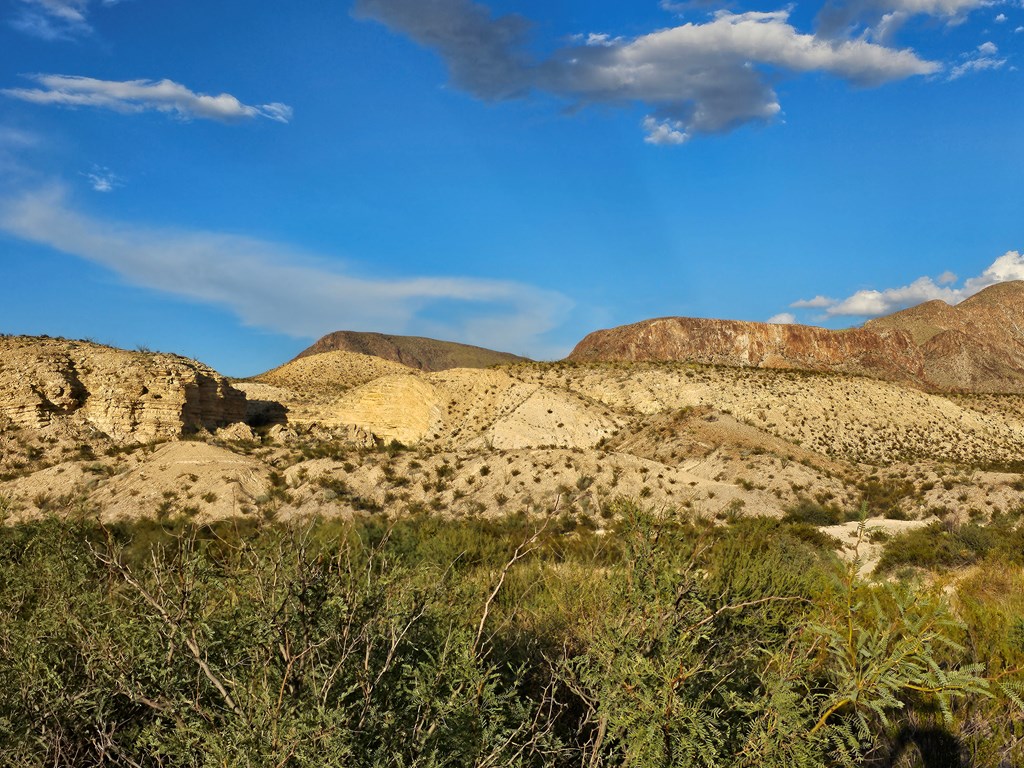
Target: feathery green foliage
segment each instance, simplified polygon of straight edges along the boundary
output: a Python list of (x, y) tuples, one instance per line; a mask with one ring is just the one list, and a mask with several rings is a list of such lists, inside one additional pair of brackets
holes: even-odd
[(947, 748), (983, 756), (990, 763), (1021, 761), (1020, 677), (1024, 608), (1009, 598), (1016, 581), (993, 593), (969, 581), (960, 606), (921, 586), (868, 584), (806, 538), (800, 526), (751, 519), (720, 527), (618, 503), (615, 529), (603, 536), (581, 527), (566, 535), (554, 521), (525, 517), (455, 521), (420, 516), (398, 522), (325, 520), (291, 525), (253, 522), (198, 526), (186, 521), (110, 526), (54, 519), (0, 528), (0, 766), (565, 766), (663, 768), (670, 766), (832, 766), (891, 758), (927, 726)]

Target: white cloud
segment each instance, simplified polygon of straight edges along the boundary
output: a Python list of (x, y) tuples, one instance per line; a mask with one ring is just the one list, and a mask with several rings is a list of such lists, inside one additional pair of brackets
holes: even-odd
[(25, 33), (47, 40), (69, 39), (91, 33), (92, 28), (87, 19), (89, 0), (14, 0), (14, 14), (8, 22), (15, 28)]
[(589, 46), (597, 46), (606, 47), (615, 45), (621, 41), (622, 37), (612, 37), (611, 35), (604, 33), (589, 33), (584, 40), (585, 44)]
[(986, 42), (977, 47), (977, 51), (961, 56), (962, 61), (950, 70), (948, 80), (954, 81), (968, 74), (989, 70), (1001, 69), (1008, 61), (1004, 58), (997, 58), (998, 48), (994, 43)]
[(443, 56), (454, 84), (485, 100), (497, 100), (524, 96), (534, 90), (549, 93), (581, 106), (601, 104), (630, 107), (639, 103), (651, 110), (643, 123), (650, 143), (677, 144), (691, 135), (726, 132), (746, 123), (772, 121), (782, 110), (771, 84), (783, 73), (825, 72), (865, 87), (918, 75), (932, 74), (942, 69), (937, 63), (921, 59), (913, 51), (888, 48), (863, 39), (833, 40), (798, 32), (789, 22), (789, 11), (735, 14), (721, 10), (704, 24), (687, 23), (628, 39), (600, 36), (600, 45), (576, 44), (561, 48), (540, 61), (528, 51), (528, 21), (517, 15), (493, 17), (487, 7), (471, 0), (356, 0), (355, 14), (377, 20)]
[[(546, 352), (542, 336), (562, 321), (572, 305), (564, 295), (515, 282), (454, 277), (416, 277), (388, 280), (349, 274), (327, 266), (324, 260), (306, 256), (274, 243), (212, 232), (152, 229), (96, 219), (71, 209), (61, 187), (0, 198), (0, 231), (102, 265), (133, 284), (228, 308), (246, 323), (302, 337), (315, 337), (340, 328), (438, 336), (511, 351)], [(422, 314), (442, 306), (455, 321), (444, 323), (427, 321)]]
[(796, 324), (797, 320), (794, 314), (786, 312), (783, 312), (775, 315), (768, 319), (766, 323), (773, 324)]
[(1024, 280), (1024, 257), (1018, 251), (1009, 251), (996, 259), (981, 275), (967, 279), (964, 285), (962, 298), (966, 298), (994, 284), (1011, 281)]
[(1009, 19), (1004, 13), (1000, 13), (993, 19), (997, 23), (1004, 23)]
[(85, 175), (94, 191), (105, 193), (111, 192), (117, 188), (123, 186), (122, 179), (107, 168), (98, 166), (94, 166), (92, 170)]
[(39, 137), (35, 134), (19, 129), (7, 126), (0, 125), (0, 149), (16, 149), (33, 147), (38, 145), (40, 141)]
[(811, 299), (805, 300), (799, 300), (789, 305), (793, 308), (823, 308), (828, 307), (835, 303), (835, 300), (821, 295), (817, 295)]
[(643, 127), (646, 134), (644, 142), (659, 146), (670, 145), (677, 145), (685, 143), (689, 137), (685, 131), (685, 127), (682, 122), (668, 119), (660, 120), (652, 116), (646, 116), (643, 122)]
[(820, 295), (813, 299), (794, 302), (790, 307), (824, 309), (827, 317), (875, 317), (884, 315), (928, 301), (938, 299), (954, 305), (994, 284), (1015, 280), (1024, 280), (1024, 257), (1017, 251), (1008, 251), (997, 259), (979, 275), (968, 279), (958, 288), (951, 286), (958, 278), (951, 272), (943, 272), (936, 280), (926, 276), (917, 279), (908, 285), (880, 290), (860, 290), (844, 299), (829, 299)]
[(877, 316), (887, 314), (895, 310), (913, 306), (931, 300), (940, 299), (949, 303), (955, 303), (960, 300), (959, 291), (947, 286), (941, 286), (929, 277), (921, 277), (906, 286), (882, 290), (861, 290), (827, 308), (825, 313), (829, 316)]
[(0, 90), (5, 96), (44, 105), (103, 108), (126, 113), (153, 111), (175, 114), (184, 119), (199, 118), (226, 121), (264, 117), (286, 124), (291, 119), (292, 109), (285, 104), (273, 103), (257, 106), (245, 105), (232, 95), (224, 93), (216, 96), (196, 93), (184, 86), (167, 79), (156, 81), (143, 80), (109, 81), (85, 77), (48, 74), (30, 76), (41, 88), (13, 88)]

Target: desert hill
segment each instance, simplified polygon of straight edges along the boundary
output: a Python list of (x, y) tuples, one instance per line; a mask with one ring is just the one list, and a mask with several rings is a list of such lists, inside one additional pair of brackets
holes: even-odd
[(275, 386), (291, 388), (297, 391), (323, 394), (341, 392), (385, 375), (407, 374), (411, 372), (408, 366), (373, 355), (340, 350), (301, 356), (271, 370), (253, 377), (253, 381)]
[(377, 357), (423, 371), (438, 371), (456, 368), (484, 368), (496, 365), (525, 361), (523, 357), (470, 345), (421, 337), (392, 335), (367, 332), (337, 331), (323, 337), (298, 355), (296, 359), (331, 351), (341, 351)]
[(863, 328), (835, 331), (815, 327), (690, 318), (660, 318), (595, 332), (582, 339), (567, 359), (578, 362), (678, 361), (739, 367), (789, 369), (860, 375), (913, 385), (927, 390), (961, 392), (1024, 392), (1024, 281), (995, 284), (954, 307), (936, 300), (868, 322)]
[[(866, 503), (872, 515), (906, 518), (914, 525), (936, 516), (978, 519), (1009, 512), (1023, 505), (1024, 395), (951, 393), (899, 379), (907, 373), (894, 367), (892, 380), (858, 374), (885, 357), (855, 356), (857, 339), (866, 333), (893, 340), (890, 350), (919, 348), (918, 337), (901, 327), (835, 333), (778, 326), (780, 343), (805, 343), (806, 361), (825, 350), (848, 357), (849, 372), (816, 372), (779, 367), (751, 347), (744, 360), (761, 360), (763, 367), (666, 362), (582, 362), (533, 363), (427, 372), (368, 355), (338, 350), (299, 358), (253, 379), (229, 383), (202, 364), (174, 356), (127, 352), (82, 342), (21, 338), (2, 339), (0, 377), (0, 515), (14, 520), (51, 513), (163, 518), (186, 515), (200, 520), (252, 515), (279, 518), (308, 515), (398, 514), (426, 511), (452, 516), (509, 514), (559, 509), (570, 525), (604, 526), (603, 512), (621, 495), (676, 514), (721, 519), (750, 514), (779, 515), (802, 505), (844, 515)], [(949, 312), (936, 305), (911, 316), (925, 345), (953, 328), (931, 332)], [(249, 425), (236, 421), (245, 407)]]

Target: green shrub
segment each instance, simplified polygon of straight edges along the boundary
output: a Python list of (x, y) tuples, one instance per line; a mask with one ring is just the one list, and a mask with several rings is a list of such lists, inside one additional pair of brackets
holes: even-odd
[[(608, 504), (610, 527), (599, 536), (589, 518), (516, 515), (448, 520), (435, 516), (269, 523), (255, 517), (203, 526), (181, 518), (101, 526), (96, 521), (51, 519), (0, 528), (0, 765), (281, 766), (622, 766), (816, 766), (855, 765), (890, 757), (903, 727), (927, 721), (992, 764), (1019, 764), (1023, 756), (1013, 733), (1020, 723), (1011, 695), (972, 664), (989, 654), (1005, 682), (1022, 661), (1020, 574), (993, 590), (987, 577), (967, 583), (960, 625), (941, 591), (868, 585), (806, 535), (809, 525), (746, 518), (718, 527), (669, 512), (655, 514), (621, 498)], [(962, 540), (998, 550), (967, 530)]]
[(838, 525), (850, 520), (857, 519), (856, 513), (846, 512), (834, 505), (824, 504), (806, 497), (800, 497), (796, 505), (786, 510), (783, 518), (786, 522), (801, 523), (818, 526), (827, 526)]
[(951, 530), (940, 521), (929, 525), (893, 536), (886, 545), (876, 569), (878, 573), (890, 572), (900, 567), (908, 566), (929, 569), (938, 569), (962, 567), (975, 563), (999, 544), (1000, 533), (995, 529), (972, 523)]

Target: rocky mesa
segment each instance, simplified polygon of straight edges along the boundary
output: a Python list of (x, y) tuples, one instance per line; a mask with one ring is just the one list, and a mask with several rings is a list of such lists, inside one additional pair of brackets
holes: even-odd
[(677, 361), (738, 367), (789, 369), (858, 375), (910, 384), (928, 390), (956, 392), (1024, 393), (1024, 281), (996, 284), (955, 306), (936, 300), (868, 322), (863, 328), (840, 330), (803, 326), (678, 317), (659, 318), (591, 333), (576, 346), (567, 360), (581, 362)]

